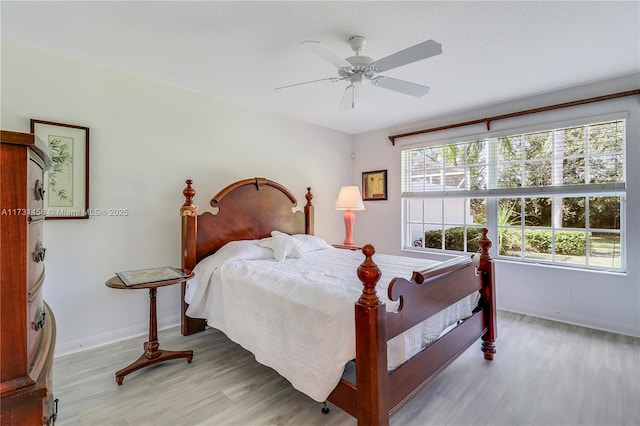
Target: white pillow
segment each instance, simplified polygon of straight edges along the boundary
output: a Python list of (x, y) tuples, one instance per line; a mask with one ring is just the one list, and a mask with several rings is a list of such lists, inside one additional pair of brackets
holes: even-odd
[(279, 237), (286, 238), (291, 237), (291, 235), (275, 230), (274, 229), (271, 233), (271, 236), (274, 237)]
[(302, 258), (304, 254), (298, 242), (289, 235), (274, 231), (272, 233), (273, 237), (269, 238), (265, 238), (259, 241), (259, 246), (270, 248), (273, 252), (273, 256), (276, 261), (280, 262), (284, 261), (286, 257)]
[(319, 237), (313, 235), (307, 234), (296, 234), (291, 236), (295, 240), (300, 244), (301, 248), (304, 253), (323, 249), (332, 248), (325, 240)]

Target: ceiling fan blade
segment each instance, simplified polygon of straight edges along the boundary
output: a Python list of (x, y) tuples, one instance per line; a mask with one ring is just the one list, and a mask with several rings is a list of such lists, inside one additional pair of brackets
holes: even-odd
[(380, 87), (416, 97), (420, 97), (426, 95), (430, 89), (429, 87), (406, 81), (384, 76), (378, 76), (372, 80), (374, 85)]
[(300, 43), (300, 44), (306, 47), (314, 53), (319, 56), (330, 62), (336, 66), (340, 68), (346, 67), (350, 68), (353, 66), (343, 58), (339, 56), (324, 45), (318, 41), (304, 41)]
[(339, 108), (340, 111), (349, 111), (355, 108), (355, 100), (358, 90), (358, 86), (350, 85), (345, 89)]
[(334, 77), (329, 77), (331, 78), (326, 78), (308, 81), (289, 85), (275, 88), (274, 91), (278, 91), (289, 88), (307, 84), (324, 81), (329, 81), (333, 82), (341, 80), (340, 78)]
[(370, 65), (377, 72), (383, 72), (411, 63), (437, 55), (442, 54), (442, 45), (433, 40), (429, 40), (416, 45), (390, 55), (377, 61)]

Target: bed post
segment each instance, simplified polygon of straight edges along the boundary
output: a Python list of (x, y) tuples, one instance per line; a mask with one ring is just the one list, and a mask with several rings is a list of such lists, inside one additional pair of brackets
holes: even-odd
[[(181, 264), (183, 269), (193, 270), (196, 264), (197, 214), (198, 216), (198, 207), (192, 202), (196, 192), (192, 187), (192, 180), (188, 179), (186, 181), (187, 186), (183, 191), (185, 201), (180, 210), (180, 214), (182, 222)], [(204, 319), (193, 319), (186, 316), (186, 310), (188, 305), (184, 302), (184, 298), (186, 289), (186, 284), (184, 281), (181, 286), (181, 332), (184, 336), (204, 330), (206, 324)]]
[(382, 425), (389, 425), (387, 354), (386, 323), (386, 311), (384, 303), (377, 296), (375, 286), (381, 276), (381, 271), (371, 258), (376, 251), (372, 245), (366, 244), (362, 250), (366, 260), (358, 267), (357, 274), (363, 285), (363, 291), (355, 306), (356, 340), (356, 376), (357, 398), (357, 418), (359, 426)]
[(496, 305), (494, 275), (494, 267), (493, 262), (489, 254), (489, 250), (493, 243), (487, 237), (488, 229), (482, 227), (481, 231), (482, 235), (478, 243), (481, 249), (480, 260), (478, 270), (481, 274), (482, 286), (481, 292), (485, 322), (487, 329), (486, 333), (481, 337), (482, 341), (481, 349), (484, 353), (484, 358), (492, 361), (496, 352), (495, 345), (495, 341), (497, 337), (496, 316)]
[(311, 187), (307, 187), (307, 192), (305, 195), (306, 200), (307, 200), (306, 204), (304, 208), (305, 220), (305, 233), (312, 235), (314, 234), (314, 207), (311, 201), (313, 199), (313, 195), (311, 192)]

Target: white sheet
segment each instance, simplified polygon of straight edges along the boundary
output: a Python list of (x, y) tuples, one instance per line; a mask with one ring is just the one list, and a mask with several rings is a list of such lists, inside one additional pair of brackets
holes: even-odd
[[(225, 247), (196, 266), (194, 279), (189, 281), (185, 299), (189, 305), (187, 315), (197, 318), (206, 318), (209, 325), (224, 332), (228, 337), (253, 353), (257, 361), (274, 369), (296, 388), (317, 401), (324, 401), (340, 380), (345, 364), (355, 358), (354, 303), (360, 296), (363, 287), (356, 275), (357, 266), (365, 259), (361, 252), (329, 248), (305, 253), (302, 259), (288, 258), (282, 263), (267, 257), (267, 253), (250, 246), (255, 243), (243, 242), (229, 249)], [(446, 327), (470, 315), (477, 302), (477, 294), (466, 298), (389, 342), (389, 369), (395, 368), (436, 338)], [(378, 294), (385, 303), (388, 311), (397, 310), (397, 302), (390, 302), (386, 296), (387, 285), (395, 276), (409, 278), (412, 271), (422, 269), (436, 263), (428, 260), (375, 254), (374, 259), (384, 273), (377, 287)]]

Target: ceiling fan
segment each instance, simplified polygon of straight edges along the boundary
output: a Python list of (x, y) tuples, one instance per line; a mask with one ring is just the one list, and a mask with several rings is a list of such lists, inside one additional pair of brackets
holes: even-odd
[(376, 61), (369, 57), (359, 55), (366, 42), (366, 38), (362, 36), (351, 36), (348, 41), (356, 55), (344, 59), (333, 52), (319, 41), (304, 41), (300, 43), (314, 53), (338, 67), (338, 77), (332, 77), (303, 82), (276, 88), (276, 91), (306, 84), (324, 81), (337, 82), (346, 80), (349, 84), (345, 90), (338, 110), (347, 111), (355, 108), (355, 99), (359, 88), (363, 83), (368, 81), (375, 86), (417, 97), (425, 96), (430, 88), (422, 85), (377, 74), (434, 56), (442, 53), (442, 46), (433, 40), (429, 40), (390, 55)]

